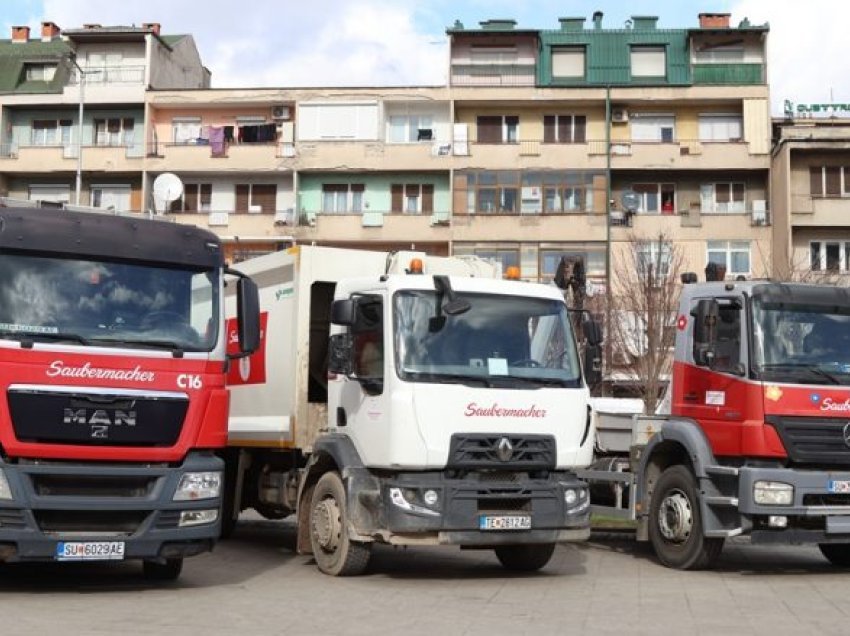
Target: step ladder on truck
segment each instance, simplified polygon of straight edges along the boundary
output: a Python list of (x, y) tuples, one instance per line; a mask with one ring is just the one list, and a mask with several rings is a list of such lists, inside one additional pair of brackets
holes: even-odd
[(650, 541), (659, 560), (670, 568), (689, 569), (708, 567), (717, 559), (727, 538), (743, 536), (755, 544), (814, 544), (833, 565), (850, 566), (850, 290), (833, 286), (762, 281), (696, 282), (696, 274), (686, 274), (678, 311), (672, 377), (659, 414), (626, 416), (597, 413), (597, 456), (593, 466), (579, 474), (590, 482), (594, 513), (636, 521), (638, 541)]
[(500, 266), (475, 258), (430, 256), (420, 252), (391, 253), (309, 246), (300, 246), (240, 263), (240, 269), (259, 282), (262, 323), (261, 350), (230, 369), (232, 404), (226, 465), (225, 521), (233, 523), (241, 510), (252, 508), (268, 518), (296, 517), (299, 552), (313, 555), (320, 570), (333, 576), (362, 573), (374, 542), (395, 545), (445, 545), (494, 550), (502, 565), (513, 570), (536, 570), (548, 563), (557, 542), (585, 540), (589, 534), (589, 492), (574, 472), (591, 462), (593, 436), (588, 387), (563, 295), (554, 287), (503, 279)]

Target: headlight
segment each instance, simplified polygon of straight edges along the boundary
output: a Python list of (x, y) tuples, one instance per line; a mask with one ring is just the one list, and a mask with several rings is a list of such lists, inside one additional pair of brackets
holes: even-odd
[(0, 469), (0, 500), (12, 500), (13, 498), (9, 484), (4, 472)]
[(222, 481), (222, 472), (193, 472), (191, 473), (185, 473), (181, 478), (173, 498), (174, 501), (189, 501), (214, 498), (218, 497), (220, 493)]
[(578, 499), (578, 495), (575, 489), (569, 488), (571, 489), (566, 489), (564, 495), (565, 499), (565, 503), (569, 506), (574, 505)]
[(755, 481), (753, 494), (755, 503), (762, 505), (783, 505), (787, 506), (793, 504), (794, 487), (790, 484), (781, 482), (767, 481)]
[[(396, 506), (408, 512), (416, 513), (431, 516), (439, 516), (440, 514), (437, 510), (433, 510), (422, 505), (415, 503), (417, 492), (412, 489), (404, 489), (392, 487), (389, 492), (391, 502)], [(437, 492), (429, 489), (425, 494), (428, 498), (438, 500), (439, 496)], [(434, 494), (429, 496), (429, 492)]]

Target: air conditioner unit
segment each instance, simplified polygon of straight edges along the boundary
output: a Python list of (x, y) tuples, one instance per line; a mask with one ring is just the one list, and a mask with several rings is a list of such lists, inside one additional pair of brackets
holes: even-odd
[(629, 114), (626, 108), (613, 108), (611, 111), (611, 121), (617, 123), (621, 123), (628, 122), (629, 118)]
[(273, 119), (278, 120), (289, 120), (291, 116), (291, 108), (287, 105), (278, 105), (273, 107), (272, 111), (272, 115)]

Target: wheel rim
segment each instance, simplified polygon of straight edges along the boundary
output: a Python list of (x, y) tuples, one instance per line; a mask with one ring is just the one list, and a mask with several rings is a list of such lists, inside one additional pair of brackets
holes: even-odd
[(335, 499), (331, 498), (327, 498), (315, 504), (312, 514), (311, 524), (313, 535), (316, 539), (320, 547), (327, 552), (333, 552), (337, 550), (341, 533), (340, 513), (340, 509)]
[(686, 542), (690, 536), (693, 528), (693, 509), (690, 501), (683, 491), (677, 489), (669, 491), (661, 503), (658, 513), (658, 526), (662, 536), (668, 542), (679, 544)]

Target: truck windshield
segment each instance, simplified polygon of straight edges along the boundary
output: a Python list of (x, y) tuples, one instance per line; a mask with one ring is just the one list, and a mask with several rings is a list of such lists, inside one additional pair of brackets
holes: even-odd
[(157, 348), (187, 351), (210, 351), (217, 341), (219, 290), (217, 270), (195, 270), (24, 254), (0, 253), (0, 338), (28, 341), (65, 341), (88, 345)]
[(850, 384), (850, 307), (805, 305), (784, 302), (778, 303), (768, 303), (755, 300), (753, 305), (754, 329), (754, 370), (760, 378), (771, 381), (807, 384)]
[(406, 291), (395, 294), (394, 309), (396, 360), (399, 377), (412, 381), (441, 382), (467, 382), (489, 386), (526, 387), (530, 384), (541, 386), (577, 386), (580, 381), (580, 369), (573, 335), (564, 302), (549, 299), (455, 292), (455, 296), (470, 303), (470, 309), (462, 314), (445, 315), (440, 306), (443, 301), (435, 291)]

